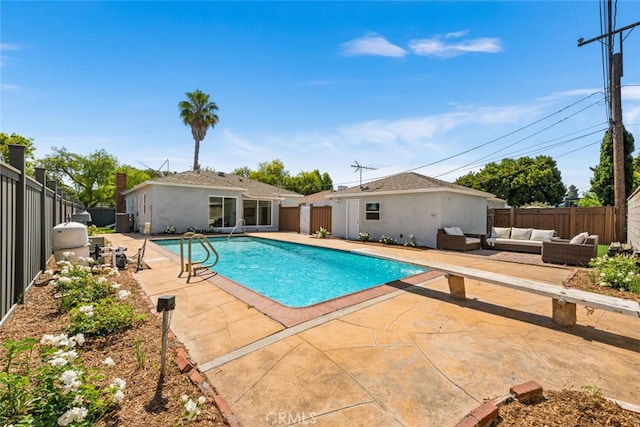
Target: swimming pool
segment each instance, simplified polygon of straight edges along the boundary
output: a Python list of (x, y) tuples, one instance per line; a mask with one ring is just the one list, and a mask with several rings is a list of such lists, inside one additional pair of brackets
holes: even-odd
[[(284, 305), (291, 307), (304, 307), (346, 295), (399, 279), (425, 272), (423, 267), (342, 251), (252, 237), (232, 237), (231, 239), (223, 238), (209, 238), (220, 257), (219, 261), (212, 270), (236, 282)], [(176, 254), (180, 254), (180, 241), (176, 239), (153, 241), (158, 245)], [(192, 247), (192, 259), (199, 259), (205, 256), (200, 244), (194, 243)]]

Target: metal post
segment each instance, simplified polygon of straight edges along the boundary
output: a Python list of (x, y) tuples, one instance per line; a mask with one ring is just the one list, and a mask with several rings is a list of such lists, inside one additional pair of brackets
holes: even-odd
[(157, 312), (163, 312), (162, 335), (161, 362), (160, 371), (160, 381), (162, 381), (165, 375), (166, 358), (166, 354), (167, 338), (169, 329), (170, 317), (170, 311), (175, 310), (175, 296), (162, 296), (158, 298), (157, 305)]

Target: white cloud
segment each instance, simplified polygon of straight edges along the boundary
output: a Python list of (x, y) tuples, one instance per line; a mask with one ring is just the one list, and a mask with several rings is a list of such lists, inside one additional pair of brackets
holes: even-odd
[(0, 89), (3, 91), (20, 91), (21, 88), (19, 86), (5, 83), (1, 83), (0, 85)]
[(404, 57), (408, 52), (404, 49), (391, 43), (381, 36), (374, 33), (369, 33), (363, 37), (346, 42), (341, 45), (343, 55), (349, 56), (370, 55), (375, 56), (398, 57)]
[(622, 99), (625, 100), (640, 100), (640, 85), (635, 85), (637, 86), (626, 86), (622, 87)]
[(17, 44), (5, 43), (0, 43), (0, 51), (13, 51), (21, 49), (19, 48), (21, 47)]
[(431, 38), (411, 40), (408, 46), (415, 55), (443, 58), (449, 58), (469, 53), (497, 53), (503, 51), (501, 40), (497, 38), (484, 37), (472, 39), (468, 39), (450, 43), (445, 39), (458, 39), (468, 34), (467, 30), (449, 33), (443, 36), (438, 35)]
[(584, 89), (578, 89), (556, 92), (550, 94), (546, 96), (538, 98), (537, 100), (542, 101), (553, 101), (564, 98), (570, 97), (581, 96), (585, 97), (594, 94), (600, 93), (600, 96), (602, 96), (603, 88), (586, 88)]

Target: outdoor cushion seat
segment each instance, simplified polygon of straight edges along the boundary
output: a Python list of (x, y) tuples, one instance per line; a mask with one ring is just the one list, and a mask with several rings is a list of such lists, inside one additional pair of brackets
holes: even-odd
[(446, 227), (437, 230), (436, 247), (440, 249), (463, 251), (473, 250), (482, 248), (483, 240), (486, 236), (477, 234), (465, 233), (458, 227)]
[(555, 234), (555, 230), (549, 230), (528, 228), (508, 227), (492, 227), (492, 231), (490, 237), (486, 239), (485, 243), (483, 247), (489, 249), (541, 254), (542, 250), (542, 245), (544, 241), (550, 241), (554, 239)]
[(582, 243), (575, 243), (581, 241), (581, 238), (575, 238), (571, 240), (558, 239), (543, 242), (542, 253), (542, 262), (551, 263), (580, 266), (587, 267), (591, 259), (597, 257), (599, 235), (589, 235)]

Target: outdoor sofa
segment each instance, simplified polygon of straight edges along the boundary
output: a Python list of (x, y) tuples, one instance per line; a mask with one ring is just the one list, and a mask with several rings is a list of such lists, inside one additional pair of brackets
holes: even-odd
[(597, 256), (598, 241), (599, 235), (589, 235), (587, 232), (579, 234), (570, 240), (566, 239), (554, 239), (553, 241), (543, 242), (542, 251), (542, 261), (546, 263), (550, 263), (570, 265), (587, 267), (591, 259)]
[(441, 249), (461, 251), (465, 251), (479, 249), (483, 246), (483, 241), (487, 236), (483, 234), (464, 233), (459, 227), (446, 227), (437, 230), (436, 245), (437, 249)]
[(555, 230), (549, 230), (528, 228), (508, 227), (492, 227), (491, 235), (485, 240), (483, 248), (488, 249), (529, 253), (541, 254), (542, 250), (543, 241), (552, 241), (556, 233)]

